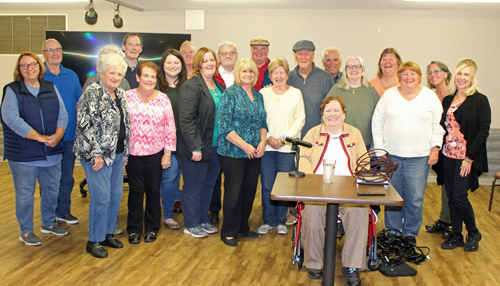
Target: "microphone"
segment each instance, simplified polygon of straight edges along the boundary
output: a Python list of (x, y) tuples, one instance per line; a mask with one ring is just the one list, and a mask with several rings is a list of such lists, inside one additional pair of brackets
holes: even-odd
[(306, 147), (311, 148), (312, 146), (312, 144), (308, 142), (299, 140), (298, 138), (291, 138), (284, 135), (283, 135), (280, 137), (281, 141), (286, 141), (292, 143), (292, 145), (297, 145)]

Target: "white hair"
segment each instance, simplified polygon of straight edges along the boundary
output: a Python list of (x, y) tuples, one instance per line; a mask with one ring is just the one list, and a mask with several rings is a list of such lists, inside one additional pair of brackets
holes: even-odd
[(221, 43), (218, 47), (218, 52), (220, 52), (220, 49), (223, 47), (233, 47), (235, 51), (236, 52), (237, 52), (237, 48), (235, 44), (229, 41), (225, 41)]
[(105, 54), (99, 57), (98, 60), (96, 69), (99, 74), (104, 74), (107, 69), (111, 67), (120, 67), (122, 68), (122, 72), (125, 76), (125, 74), (127, 70), (127, 64), (123, 56), (119, 54), (113, 53), (108, 53), (110, 54)]

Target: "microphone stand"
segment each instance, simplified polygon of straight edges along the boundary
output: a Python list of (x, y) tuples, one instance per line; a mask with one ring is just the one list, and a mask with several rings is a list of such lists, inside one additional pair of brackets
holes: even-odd
[(296, 163), (295, 170), (290, 172), (289, 171), (289, 176), (296, 177), (304, 177), (305, 175), (305, 173), (298, 170), (299, 169), (300, 151), (300, 147), (298, 147), (297, 143), (292, 143), (292, 147), (291, 150), (296, 152)]

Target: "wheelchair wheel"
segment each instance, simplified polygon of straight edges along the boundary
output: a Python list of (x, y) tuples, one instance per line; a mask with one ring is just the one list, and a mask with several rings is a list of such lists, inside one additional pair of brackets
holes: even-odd
[(375, 271), (379, 269), (381, 267), (382, 263), (382, 254), (380, 253), (378, 253), (376, 259), (373, 259), (367, 258), (367, 267), (369, 271)]
[(304, 252), (302, 247), (301, 246), (301, 238), (299, 233), (298, 247), (300, 250), (300, 252), (298, 254), (298, 262), (296, 264), (297, 269), (300, 270), (302, 268), (304, 261)]

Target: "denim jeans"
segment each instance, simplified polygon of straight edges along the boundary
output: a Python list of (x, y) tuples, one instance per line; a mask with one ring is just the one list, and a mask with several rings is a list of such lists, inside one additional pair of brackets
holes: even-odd
[(264, 155), (261, 159), (261, 167), (260, 172), (262, 191), (261, 189), (262, 196), (263, 218), (264, 224), (271, 226), (286, 225), (286, 216), (288, 208), (288, 203), (281, 201), (272, 201), (270, 197), (273, 186), (278, 172), (289, 172), (294, 170), (295, 164), (295, 153), (286, 153), (274, 151), (266, 151)]
[(165, 220), (173, 217), (174, 201), (180, 201), (180, 195), (177, 200), (177, 193), (181, 193), (179, 189), (180, 180), (181, 172), (178, 161), (175, 155), (173, 153), (171, 156), (171, 166), (167, 169), (163, 169), (162, 173), (161, 182), (161, 186), (160, 190), (163, 212), (163, 216)]
[(57, 203), (56, 212), (57, 217), (62, 217), (66, 215), (71, 213), (70, 207), (71, 205), (71, 194), (74, 186), (74, 182), (73, 173), (75, 160), (76, 158), (72, 151), (73, 146), (75, 141), (69, 140), (64, 142), (64, 152), (62, 157), (61, 166), (61, 175), (59, 191), (58, 199)]
[(182, 194), (182, 200), (184, 224), (185, 228), (193, 228), (198, 226), (201, 224), (210, 222), (208, 212), (215, 182), (219, 173), (220, 169), (219, 161), (217, 155), (217, 147), (212, 147), (211, 162), (203, 162), (185, 161), (179, 158), (178, 161), (181, 167), (184, 184)]
[(15, 189), (15, 195), (16, 217), (19, 223), (21, 232), (23, 234), (34, 232), (33, 221), (34, 196), (37, 178), (40, 186), (40, 195), (41, 199), (40, 204), (42, 226), (52, 226), (55, 218), (55, 211), (57, 203), (57, 198), (59, 190), (59, 184), (61, 173), (61, 164), (60, 162), (55, 165), (47, 167), (36, 167), (30, 166), (17, 162), (8, 160), (12, 175)]
[(396, 163), (400, 163), (397, 169), (392, 175), (391, 183), (402, 198), (404, 202), (402, 207), (385, 207), (385, 226), (389, 229), (396, 229), (402, 231), (404, 236), (417, 236), (422, 222), (422, 207), (426, 185), (430, 167), (428, 163), (429, 156), (421, 157), (413, 157), (409, 158), (396, 156), (392, 155), (392, 160)]
[(89, 210), (89, 241), (94, 242), (101, 242), (105, 240), (105, 234), (113, 234), (123, 193), (123, 153), (116, 154), (113, 164), (110, 166), (103, 166), (98, 172), (92, 169), (94, 162), (80, 162), (85, 172), (90, 197)]

